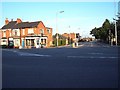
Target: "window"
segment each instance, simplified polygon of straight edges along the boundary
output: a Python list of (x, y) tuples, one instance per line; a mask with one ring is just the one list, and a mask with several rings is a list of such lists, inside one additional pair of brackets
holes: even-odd
[(11, 31), (10, 33), (10, 38), (11, 36)]
[(47, 32), (50, 33), (50, 29), (47, 29)]
[(19, 46), (19, 40), (17, 39), (15, 39), (15, 45), (18, 46)]
[(20, 30), (18, 29), (13, 29), (12, 32), (14, 36), (20, 36)]
[(6, 40), (2, 40), (2, 42), (6, 42)]
[(6, 37), (6, 31), (3, 31), (3, 37)]
[(25, 35), (25, 29), (21, 29), (23, 30), (23, 35)]
[(17, 30), (15, 30), (15, 36), (17, 36)]
[(26, 45), (29, 46), (30, 46), (30, 40), (28, 38), (26, 41)]
[(28, 29), (28, 34), (30, 34), (34, 33), (33, 29)]
[(44, 30), (42, 29), (40, 29), (40, 33), (43, 34), (44, 34)]

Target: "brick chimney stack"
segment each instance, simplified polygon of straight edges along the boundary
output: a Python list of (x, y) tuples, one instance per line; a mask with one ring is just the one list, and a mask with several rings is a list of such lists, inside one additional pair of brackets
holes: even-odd
[(8, 18), (6, 18), (5, 23), (6, 26), (9, 22)]
[(21, 23), (23, 21), (19, 18), (17, 18), (17, 23)]

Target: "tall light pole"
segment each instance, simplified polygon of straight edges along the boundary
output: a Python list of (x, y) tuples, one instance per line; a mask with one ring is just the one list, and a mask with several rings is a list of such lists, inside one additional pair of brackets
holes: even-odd
[(57, 18), (58, 20), (58, 15), (59, 13), (63, 13), (65, 11), (58, 11), (60, 12), (56, 12), (56, 34), (57, 46), (58, 48), (58, 24), (57, 26), (58, 21)]
[(117, 45), (117, 31), (116, 18), (116, 4), (115, 0), (114, 1), (114, 9), (115, 19), (113, 19), (115, 22), (115, 35), (116, 47)]
[(70, 29), (70, 25), (69, 28), (69, 41), (71, 47), (71, 36)]

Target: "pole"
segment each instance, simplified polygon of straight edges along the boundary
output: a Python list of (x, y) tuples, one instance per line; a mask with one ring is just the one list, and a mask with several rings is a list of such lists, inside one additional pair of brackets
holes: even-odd
[(69, 39), (70, 43), (70, 47), (71, 45), (71, 36), (70, 29), (70, 25), (69, 27), (69, 37), (70, 41)]
[(116, 18), (116, 4), (115, 0), (114, 1), (114, 7), (115, 13), (114, 11), (115, 17), (115, 35), (116, 47), (117, 45), (117, 31)]
[(58, 13), (56, 11), (56, 38), (57, 42), (56, 46), (58, 47), (58, 31), (57, 20)]
[(116, 19), (115, 21), (115, 33), (116, 45), (117, 47), (117, 30)]
[[(59, 40), (58, 33), (58, 24), (57, 26), (58, 20), (57, 21), (58, 17), (58, 12), (56, 12), (56, 33), (57, 45), (58, 48), (58, 38)], [(59, 11), (59, 13), (63, 13), (65, 11)]]

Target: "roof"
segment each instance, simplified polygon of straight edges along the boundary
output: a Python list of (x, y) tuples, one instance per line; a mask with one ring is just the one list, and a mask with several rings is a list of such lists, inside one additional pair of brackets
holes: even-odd
[(46, 27), (48, 29), (52, 29), (50, 27)]
[(14, 25), (18, 22), (16, 21), (12, 21), (10, 22), (6, 25), (5, 25), (0, 29), (10, 29), (14, 27)]
[(17, 23), (17, 21), (13, 21), (9, 22), (6, 26), (5, 24), (1, 29), (12, 29), (25, 28), (30, 28), (37, 27), (37, 25), (42, 21), (32, 22), (25, 22)]

